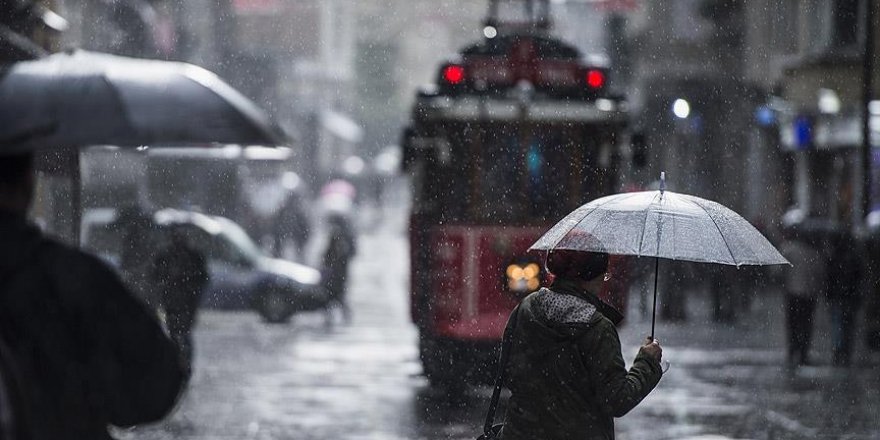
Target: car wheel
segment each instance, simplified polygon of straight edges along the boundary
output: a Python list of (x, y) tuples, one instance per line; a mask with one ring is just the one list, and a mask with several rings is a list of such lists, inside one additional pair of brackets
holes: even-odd
[(258, 310), (260, 314), (267, 322), (274, 323), (282, 323), (287, 322), (293, 313), (293, 309), (289, 297), (282, 292), (270, 290), (262, 296), (258, 304)]

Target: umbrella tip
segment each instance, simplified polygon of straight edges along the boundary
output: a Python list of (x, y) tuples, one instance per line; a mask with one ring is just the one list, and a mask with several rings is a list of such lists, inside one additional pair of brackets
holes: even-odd
[(666, 178), (665, 171), (661, 171), (660, 176), (660, 185), (659, 189), (662, 195), (666, 188)]

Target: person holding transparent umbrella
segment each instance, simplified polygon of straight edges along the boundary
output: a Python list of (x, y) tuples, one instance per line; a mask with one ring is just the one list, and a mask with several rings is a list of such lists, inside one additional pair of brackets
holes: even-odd
[[(652, 257), (655, 268), (653, 314), (649, 341), (655, 341), (657, 284), (661, 259), (723, 264), (735, 266), (790, 264), (757, 229), (735, 212), (715, 202), (693, 196), (666, 191), (665, 173), (661, 173), (660, 190), (616, 194), (603, 197), (584, 204), (566, 216), (544, 234), (529, 249), (548, 252), (548, 263), (556, 252), (573, 252)], [(513, 391), (513, 404), (508, 414), (513, 416), (511, 428), (504, 426), (501, 438), (594, 438), (613, 439), (613, 429), (606, 412), (602, 429), (589, 433), (573, 433), (567, 430), (557, 431), (559, 435), (531, 436), (517, 433), (516, 424), (538, 423), (535, 414), (517, 406), (516, 379), (515, 371), (509, 386)], [(517, 345), (503, 341), (499, 374), (484, 428), (484, 438), (493, 438), (492, 416), (501, 385), (505, 382), (505, 367), (517, 369)], [(545, 399), (549, 410), (544, 412), (555, 423), (562, 423), (555, 410), (564, 407), (595, 408), (590, 401), (578, 400), (575, 394), (553, 393), (551, 387), (543, 390), (534, 389), (531, 397), (543, 393), (553, 396)], [(559, 376), (560, 386), (582, 386), (595, 394), (596, 379), (601, 387), (620, 382), (601, 377), (588, 380), (573, 375), (569, 377)], [(650, 377), (631, 378), (621, 392), (628, 390), (626, 401), (635, 405), (638, 392), (632, 392), (634, 387), (642, 391), (650, 387)], [(533, 364), (541, 375), (566, 373), (566, 363), (550, 362), (543, 365)], [(561, 346), (554, 356), (559, 359), (571, 358), (582, 351)], [(511, 316), (508, 329), (515, 328), (521, 313), (518, 308)], [(589, 283), (582, 278), (577, 286), (589, 292), (597, 272)], [(585, 366), (595, 368), (595, 356), (581, 360)], [(565, 316), (579, 316), (583, 313), (566, 308)], [(521, 306), (528, 310), (527, 298)], [(512, 358), (506, 366), (508, 350)], [(620, 405), (617, 409), (626, 409), (627, 405)], [(506, 430), (511, 437), (503, 437)], [(607, 371), (620, 371), (615, 368)]]
[(546, 269), (555, 276), (552, 285), (526, 297), (515, 312), (509, 327), (512, 342), (508, 367), (510, 398), (501, 439), (614, 439), (614, 417), (624, 416), (639, 403), (656, 387), (662, 376), (661, 366), (662, 350), (657, 340), (646, 340), (628, 372), (625, 368), (616, 326), (622, 318), (621, 314), (596, 296), (607, 276), (608, 254), (561, 250), (549, 252)]
[(821, 243), (813, 236), (802, 233), (796, 225), (786, 224), (783, 230), (785, 240), (780, 246), (780, 252), (796, 265), (787, 272), (785, 280), (785, 300), (786, 324), (788, 339), (787, 365), (791, 367), (810, 364), (809, 353), (811, 348), (814, 320), (814, 312), (819, 294), (825, 291), (827, 262), (822, 252)]

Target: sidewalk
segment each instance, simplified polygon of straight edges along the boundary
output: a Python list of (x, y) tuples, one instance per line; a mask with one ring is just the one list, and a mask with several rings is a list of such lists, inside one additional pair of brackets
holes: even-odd
[[(617, 423), (618, 438), (624, 440), (644, 439), (649, 432), (652, 439), (879, 439), (880, 432), (880, 357), (865, 350), (860, 332), (857, 331), (853, 366), (849, 368), (831, 367), (828, 313), (824, 303), (820, 300), (815, 314), (816, 323), (812, 356), (815, 366), (790, 369), (785, 367), (785, 325), (782, 293), (768, 290), (755, 299), (750, 312), (735, 324), (713, 323), (706, 294), (689, 299), (689, 320), (681, 324), (658, 321), (656, 332), (664, 347), (664, 359), (672, 364), (656, 390), (638, 407)], [(641, 340), (650, 332), (650, 317), (640, 317), (635, 307), (631, 306), (627, 317), (628, 321), (620, 330), (625, 359), (632, 359)]]

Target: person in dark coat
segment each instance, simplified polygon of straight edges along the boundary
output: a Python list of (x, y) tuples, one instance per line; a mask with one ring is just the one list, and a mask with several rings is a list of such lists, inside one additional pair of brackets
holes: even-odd
[(866, 274), (866, 291), (864, 296), (865, 300), (863, 317), (864, 321), (864, 329), (862, 336), (865, 346), (869, 350), (875, 353), (880, 352), (880, 236), (877, 229), (874, 229), (868, 242), (866, 243), (868, 259)]
[[(345, 321), (350, 321), (350, 310), (345, 298), (349, 264), (356, 251), (355, 237), (348, 219), (342, 215), (334, 214), (328, 217), (329, 239), (322, 260), (322, 272), (324, 280), (324, 286), (327, 291), (329, 299), (328, 308), (328, 314), (332, 313), (332, 308), (337, 307), (341, 309)], [(328, 315), (328, 319), (332, 318)]]
[(862, 300), (861, 283), (864, 271), (857, 244), (854, 238), (846, 231), (835, 231), (831, 236), (829, 267), (826, 276), (827, 280), (825, 284), (826, 294), (832, 326), (831, 330), (832, 342), (832, 363), (837, 366), (849, 366), (851, 357), (856, 319)]
[(154, 309), (158, 308), (159, 299), (157, 298), (150, 279), (150, 267), (155, 251), (156, 233), (157, 227), (150, 215), (138, 203), (120, 207), (118, 217), (111, 227), (117, 229), (121, 232), (123, 243), (120, 253), (119, 267), (124, 282), (130, 291), (138, 298)]
[(511, 392), (501, 438), (505, 440), (614, 439), (614, 418), (623, 416), (643, 400), (658, 383), (662, 375), (660, 363), (662, 354), (658, 341), (647, 342), (640, 349), (630, 370), (626, 371), (616, 326), (622, 318), (621, 314), (598, 299), (595, 293), (600, 290), (607, 268), (608, 254), (555, 250), (547, 258), (547, 270), (556, 276), (552, 285), (527, 296), (519, 306), (508, 363), (508, 387)]
[(273, 250), (276, 257), (280, 258), (284, 257), (285, 246), (289, 241), (293, 246), (296, 259), (302, 259), (302, 253), (311, 233), (311, 226), (309, 217), (308, 217), (306, 204), (301, 195), (297, 193), (290, 193), (281, 209), (274, 218), (274, 243)]
[(169, 243), (157, 253), (151, 274), (158, 292), (160, 304), (165, 316), (165, 322), (169, 335), (177, 345), (180, 353), (181, 361), (187, 376), (191, 375), (193, 350), (191, 333), (196, 319), (197, 308), (201, 301), (203, 291), (209, 280), (209, 275), (205, 258), (189, 244), (183, 232), (178, 229), (171, 229), (169, 233)]
[(107, 425), (128, 426), (160, 420), (175, 406), (184, 378), (174, 347), (151, 312), (127, 290), (115, 272), (98, 258), (45, 237), (26, 218), (34, 188), (33, 156), (26, 155), (0, 156), (0, 254), (0, 336), (6, 343), (20, 373), (21, 385), (27, 396), (24, 414), (31, 415), (29, 436), (35, 440), (62, 439), (110, 439)]
[(786, 324), (788, 336), (788, 347), (787, 362), (789, 366), (804, 365), (809, 364), (809, 354), (812, 343), (815, 307), (819, 293), (825, 291), (827, 262), (813, 236), (799, 233), (793, 226), (785, 230), (786, 239), (780, 246), (779, 251), (793, 266), (787, 269), (785, 283), (785, 298)]

